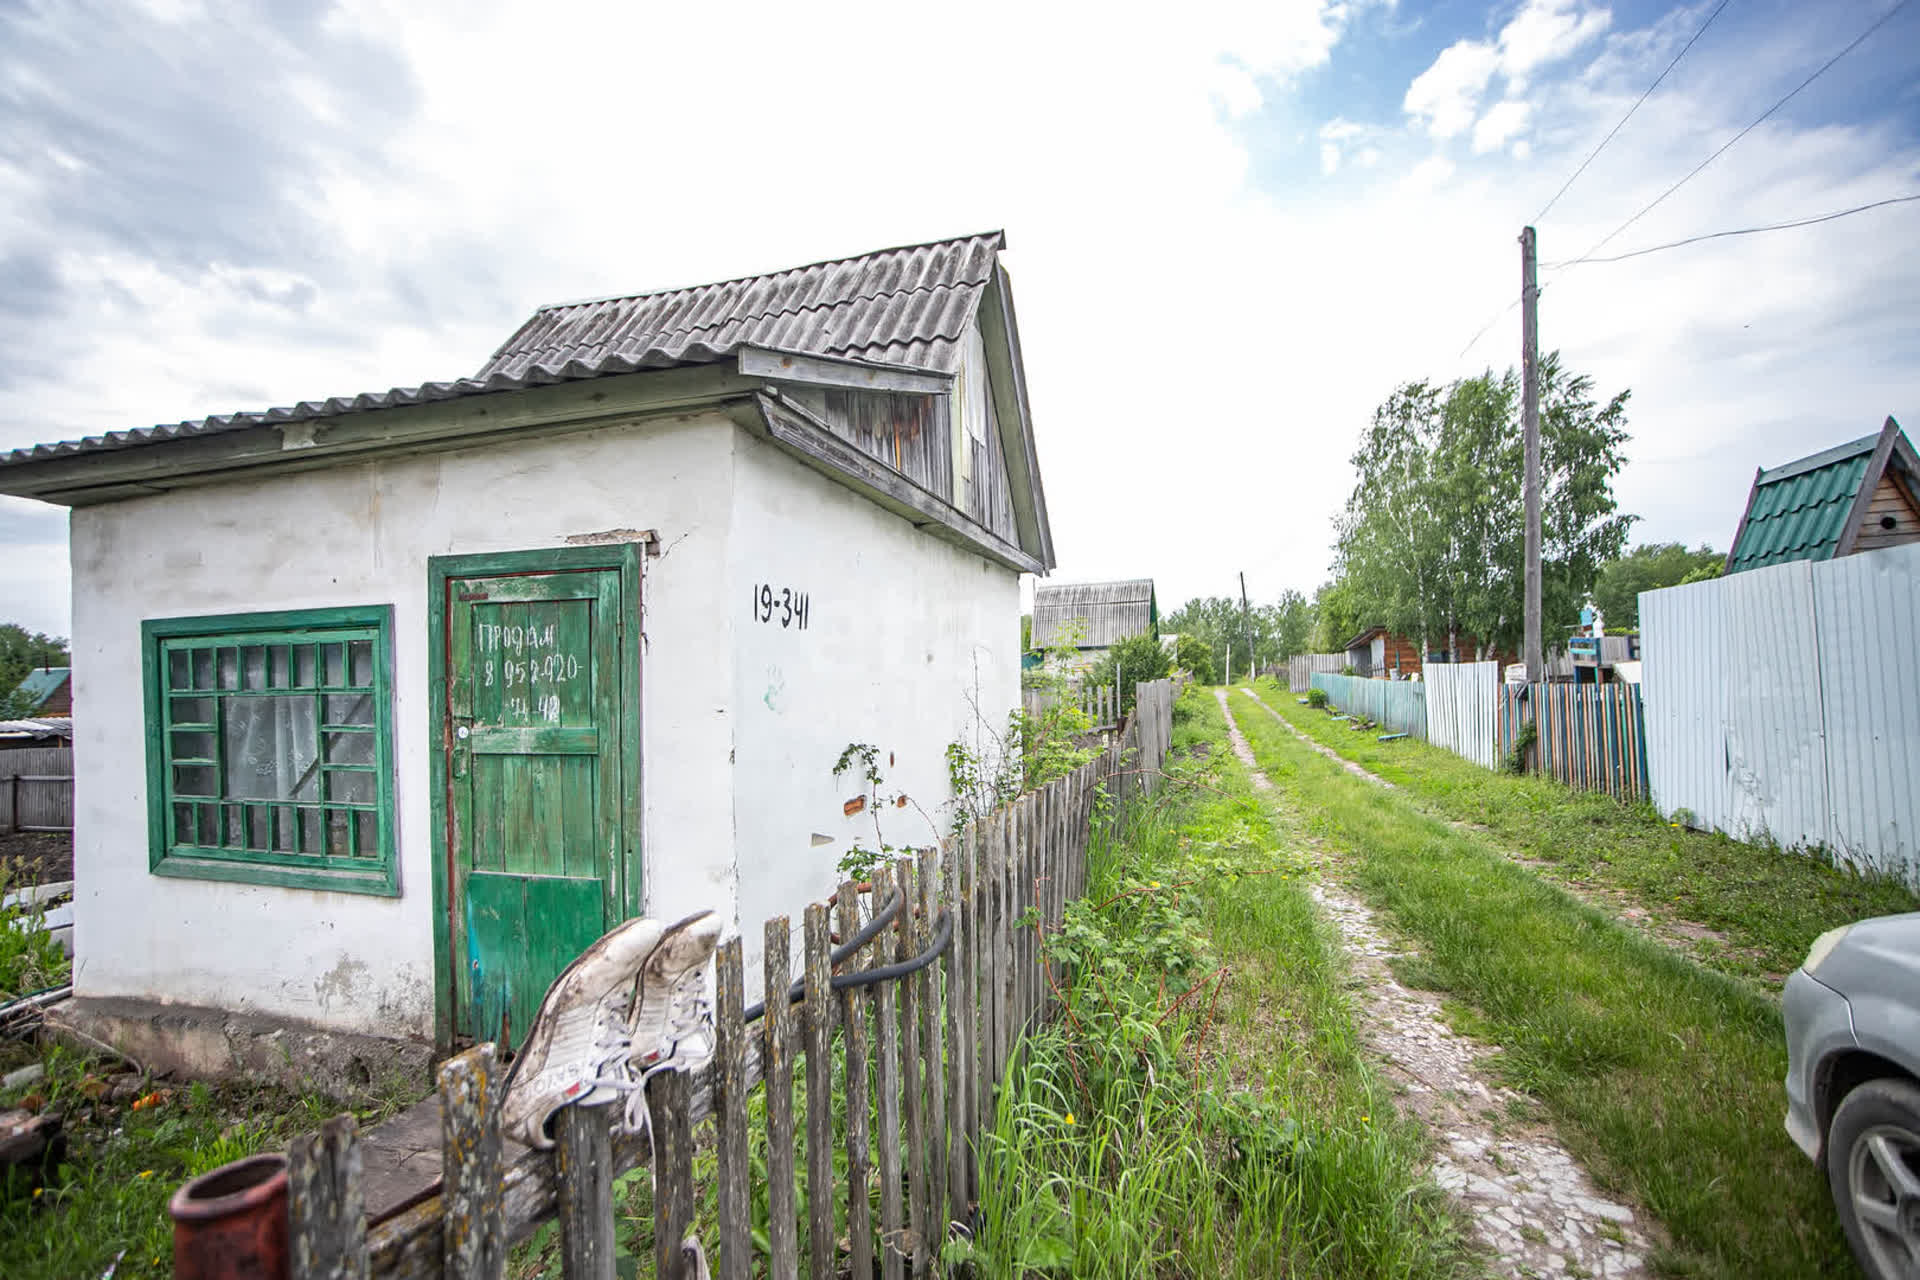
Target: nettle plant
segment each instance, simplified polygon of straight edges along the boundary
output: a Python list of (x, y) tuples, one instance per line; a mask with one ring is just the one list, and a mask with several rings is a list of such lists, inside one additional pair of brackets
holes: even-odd
[(956, 833), (1022, 795), (1076, 769), (1098, 755), (1101, 748), (1093, 740), (1094, 720), (1079, 702), (1083, 663), (1077, 645), (1081, 629), (1076, 625), (1065, 628), (1038, 668), (1022, 676), (1023, 704), (1007, 715), (1004, 729), (996, 731), (974, 703), (975, 741), (952, 741), (945, 751), (953, 796), (950, 828)]

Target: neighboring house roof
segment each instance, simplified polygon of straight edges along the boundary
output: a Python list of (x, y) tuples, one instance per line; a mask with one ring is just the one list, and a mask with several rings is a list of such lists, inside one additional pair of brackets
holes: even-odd
[(517, 390), (566, 381), (720, 360), (747, 346), (952, 371), (957, 340), (974, 318), (987, 283), (994, 278), (1004, 233), (990, 233), (889, 250), (719, 284), (542, 308), (509, 339), (474, 377), (312, 401), (261, 411), (230, 414), (0, 452), (0, 466), (160, 443), (173, 440)]
[(1079, 630), (1074, 645), (1082, 649), (1104, 649), (1130, 637), (1152, 631), (1158, 622), (1153, 580), (1137, 579), (1110, 582), (1046, 585), (1036, 587), (1030, 644), (1037, 650), (1065, 643), (1070, 627), (1077, 623)]
[(1356, 647), (1369, 642), (1375, 637), (1386, 633), (1386, 628), (1382, 626), (1370, 626), (1363, 629), (1342, 646), (1342, 650), (1350, 650)]
[(494, 355), (475, 377), (521, 377), (535, 370), (558, 374), (575, 367), (590, 370), (616, 359), (628, 370), (713, 361), (745, 345), (954, 372), (1004, 240), (1002, 232), (898, 248), (713, 284), (542, 307)]
[(1890, 466), (1904, 475), (1910, 492), (1920, 488), (1920, 460), (1896, 421), (1889, 416), (1881, 431), (1770, 470), (1758, 469), (1724, 569), (1731, 573), (1799, 560), (1823, 560), (1850, 553), (1872, 495)]
[(46, 717), (15, 720), (0, 720), (0, 741), (21, 742), (25, 741), (70, 740), (73, 735), (71, 719), (62, 717)]
[(59, 691), (69, 678), (70, 671), (68, 667), (53, 668), (37, 668), (29, 672), (16, 688), (28, 697), (30, 710), (37, 710)]

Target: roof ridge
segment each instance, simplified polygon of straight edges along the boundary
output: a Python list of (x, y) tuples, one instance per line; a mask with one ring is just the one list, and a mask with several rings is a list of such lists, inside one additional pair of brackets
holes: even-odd
[(535, 315), (562, 309), (607, 303), (631, 301), (679, 293), (685, 293), (789, 275), (822, 267), (854, 262), (911, 250), (978, 240), (997, 240), (996, 251), (1006, 248), (1004, 229), (957, 236), (944, 237), (824, 259), (795, 266), (745, 274), (720, 280), (601, 296), (594, 296), (536, 306)]
[[(874, 301), (883, 296), (900, 297), (977, 287), (969, 284), (942, 281), (931, 284), (880, 292), (863, 292), (832, 302), (813, 302), (796, 306), (782, 306), (774, 310), (762, 310), (727, 316), (719, 321), (698, 324), (676, 325), (659, 330), (662, 336), (677, 336), (780, 316), (788, 316), (849, 306), (856, 303)], [(604, 342), (582, 344), (563, 340), (553, 340), (530, 346), (527, 350), (551, 347), (602, 346)], [(659, 295), (632, 295), (596, 300), (586, 303), (560, 305), (591, 305), (598, 302), (623, 302), (633, 298)], [(745, 277), (742, 279), (760, 279), (765, 277)], [(542, 308), (542, 312), (558, 308)], [(712, 286), (692, 286), (703, 289)]]
[(1825, 449), (1770, 469), (1763, 469), (1756, 483), (1763, 486), (1836, 463), (1849, 460), (1861, 454), (1870, 454), (1879, 442), (1882, 432), (1877, 431), (1872, 434)]

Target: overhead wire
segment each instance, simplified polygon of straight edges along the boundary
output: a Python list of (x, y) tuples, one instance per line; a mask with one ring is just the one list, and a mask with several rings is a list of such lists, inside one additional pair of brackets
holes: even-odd
[(1593, 255), (1691, 180), (1877, 31), (1909, 4), (1910, 0), (1899, 1), (1844, 48), (1834, 55), (1732, 138), (1722, 145), (1692, 170), (1578, 257), (1558, 265), (1561, 270), (1593, 259)]
[(1726, 7), (1730, 0), (1721, 0), (1720, 4), (1714, 9), (1686, 43), (1595, 148), (1587, 156), (1532, 221), (1537, 225), (1604, 149), (1666, 78)]
[(1770, 224), (1707, 233), (1606, 257), (1584, 257), (1557, 264), (1549, 264), (1547, 269), (1560, 269), (1580, 263), (1596, 264), (1618, 262), (1704, 241), (1816, 225), (1891, 205), (1920, 201), (1920, 194), (1911, 194), (1872, 202), (1822, 215)]

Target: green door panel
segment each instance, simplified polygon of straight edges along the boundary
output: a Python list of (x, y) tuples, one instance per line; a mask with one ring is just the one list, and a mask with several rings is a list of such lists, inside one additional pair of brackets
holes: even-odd
[(548, 985), (571, 960), (600, 936), (602, 885), (598, 879), (475, 872), (467, 878), (465, 903), (472, 1020), (476, 1037), (518, 1044), (524, 1037)]
[(623, 788), (623, 699), (633, 695), (622, 671), (622, 577), (616, 569), (587, 569), (452, 577), (447, 582), (445, 723), (439, 727), (447, 758), (449, 862), (453, 885), (455, 1030), (480, 1039), (524, 1037), (548, 983), (575, 955), (624, 916), (629, 897), (621, 803)]

